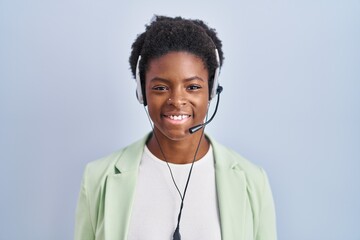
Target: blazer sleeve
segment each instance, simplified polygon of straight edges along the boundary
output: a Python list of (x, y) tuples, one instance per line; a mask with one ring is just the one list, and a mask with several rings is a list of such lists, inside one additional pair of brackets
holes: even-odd
[(276, 240), (277, 238), (276, 221), (275, 208), (272, 194), (268, 178), (264, 170), (262, 168), (263, 178), (263, 184), (261, 193), (262, 195), (260, 199), (261, 199), (259, 215), (259, 223), (258, 228), (255, 239), (258, 240)]
[(77, 205), (75, 223), (75, 227), (74, 240), (94, 240), (95, 238), (94, 228), (92, 224), (90, 212), (90, 208), (86, 185), (86, 170), (85, 172), (82, 181)]

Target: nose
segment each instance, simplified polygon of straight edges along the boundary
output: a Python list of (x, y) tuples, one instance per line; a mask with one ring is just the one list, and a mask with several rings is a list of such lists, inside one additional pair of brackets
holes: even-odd
[(180, 90), (174, 90), (176, 91), (172, 91), (170, 96), (167, 102), (170, 105), (172, 105), (176, 107), (177, 108), (179, 108), (185, 105), (186, 105), (187, 101), (184, 93)]

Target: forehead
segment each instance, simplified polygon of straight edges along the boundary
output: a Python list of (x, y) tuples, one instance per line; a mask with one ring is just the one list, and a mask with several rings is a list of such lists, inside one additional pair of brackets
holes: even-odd
[(198, 76), (204, 79), (204, 80), (208, 80), (208, 72), (206, 67), (204, 63), (201, 58), (191, 53), (182, 51), (180, 52), (170, 52), (157, 58), (150, 60), (147, 68), (146, 75), (146, 79), (150, 79), (154, 77), (180, 78), (187, 78), (191, 77)]

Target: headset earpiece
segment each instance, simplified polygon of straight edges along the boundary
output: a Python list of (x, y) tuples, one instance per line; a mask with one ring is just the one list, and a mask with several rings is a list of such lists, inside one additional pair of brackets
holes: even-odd
[(210, 96), (210, 100), (211, 99), (216, 96), (219, 92), (219, 88), (221, 87), (220, 93), (222, 91), (222, 87), (220, 86), (219, 85), (218, 80), (220, 72), (220, 59), (219, 54), (217, 49), (215, 47), (215, 54), (217, 63), (217, 67), (215, 71), (214, 77), (213, 84)]
[(135, 78), (137, 86), (136, 89), (136, 95), (138, 100), (140, 104), (144, 104), (144, 100), (142, 92), (142, 88), (140, 74), (140, 68), (139, 64), (140, 65), (141, 56), (140, 54), (137, 61), (136, 70), (136, 80)]

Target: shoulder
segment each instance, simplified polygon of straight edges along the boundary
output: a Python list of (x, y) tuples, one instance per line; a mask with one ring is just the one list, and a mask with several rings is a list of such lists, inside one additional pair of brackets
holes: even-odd
[(237, 152), (232, 149), (225, 146), (218, 142), (214, 139), (213, 138), (209, 138), (212, 146), (213, 148), (215, 159), (216, 165), (220, 165), (223, 168), (238, 168), (242, 170), (251, 174), (255, 174), (262, 171), (261, 168), (244, 157)]
[(219, 143), (213, 138), (209, 138), (211, 143), (213, 147), (215, 162), (215, 166), (217, 170), (222, 171), (230, 171), (241, 172), (245, 177), (247, 185), (248, 190), (252, 189), (256, 191), (261, 191), (265, 184), (266, 186), (268, 181), (266, 173), (263, 168), (253, 163), (241, 155), (237, 152)]
[(126, 172), (138, 167), (147, 136), (129, 145), (110, 154), (106, 156), (96, 160), (88, 163), (85, 168), (83, 176), (83, 180), (86, 184), (86, 185), (95, 187), (97, 185), (102, 183), (105, 178), (109, 175), (116, 174), (122, 172)]
[(84, 183), (88, 186), (94, 186), (101, 182), (100, 179), (104, 178), (110, 174), (115, 173), (115, 165), (119, 158), (120, 159), (127, 147), (124, 148), (119, 150), (106, 156), (96, 160), (89, 162), (85, 167), (83, 178)]

